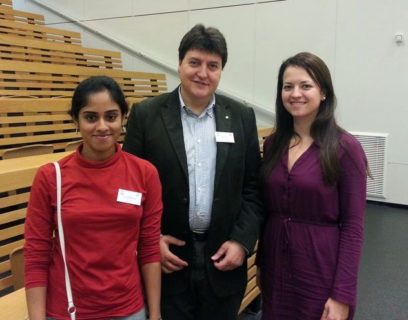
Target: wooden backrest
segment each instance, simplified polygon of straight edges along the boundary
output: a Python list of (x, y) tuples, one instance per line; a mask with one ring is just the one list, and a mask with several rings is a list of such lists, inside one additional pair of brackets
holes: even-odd
[(263, 152), (263, 144), (266, 138), (273, 132), (273, 128), (269, 127), (265, 127), (263, 128), (259, 128), (258, 131), (258, 137), (260, 146), (261, 154), (262, 156)]
[(257, 133), (258, 131), (258, 137), (261, 142), (265, 140), (273, 131), (273, 128), (271, 127), (261, 127), (263, 128), (258, 128)]
[(28, 38), (46, 41), (65, 43), (69, 43), (79, 45), (81, 44), (81, 33), (76, 32), (39, 25), (30, 24), (0, 19), (0, 33)]
[(76, 140), (78, 141), (74, 141), (66, 143), (65, 147), (65, 151), (73, 151), (77, 149), (79, 145), (84, 141), (81, 140)]
[[(27, 152), (32, 151), (30, 147), (21, 148), (21, 147), (42, 144), (51, 145), (54, 152), (68, 151), (67, 146), (69, 143), (82, 140), (80, 134), (76, 132), (76, 128), (68, 112), (70, 108), (71, 99), (66, 98), (56, 99), (45, 98), (39, 99), (22, 98), (0, 99), (0, 157), (6, 158), (8, 150), (11, 148), (23, 149)], [(132, 103), (141, 100), (129, 99)], [(119, 141), (122, 141), (124, 132), (122, 136)]]
[(4, 150), (3, 153), (2, 157), (4, 160), (24, 157), (36, 155), (47, 154), (53, 153), (54, 149), (53, 145), (51, 144), (34, 144), (32, 145), (28, 145)]
[(26, 62), (7, 60), (9, 61), (0, 60), (0, 97), (36, 97), (40, 98), (61, 97), (71, 97), (74, 89), (81, 81), (90, 76), (99, 75), (105, 75), (114, 78), (122, 88), (126, 98), (131, 99), (139, 100), (145, 97), (151, 97), (166, 92), (166, 88), (165, 75), (157, 73), (135, 72), (111, 69), (92, 68), (72, 66)]
[(12, 0), (0, 0), (0, 7), (12, 8)]
[(260, 294), (260, 290), (258, 286), (257, 285), (257, 281), (256, 276), (257, 266), (255, 265), (256, 253), (253, 253), (247, 260), (248, 269), (247, 274), (247, 284), (243, 299), (240, 306), (239, 313), (241, 313), (256, 297)]
[(5, 289), (9, 291), (14, 284), (14, 280), (11, 271), (10, 253), (17, 248), (23, 246), (24, 242), (24, 223), (26, 215), (26, 208), (29, 197), (30, 189), (34, 176), (39, 166), (48, 162), (56, 161), (69, 153), (54, 153), (54, 154), (26, 157), (23, 162), (19, 159), (4, 160), (0, 161), (0, 296)]
[(76, 132), (75, 126), (72, 121), (68, 113), (70, 106), (70, 99), (26, 99), (0, 99), (0, 156), (4, 153), (6, 149), (18, 146), (24, 146), (36, 144), (52, 144), (57, 152), (64, 150), (66, 143), (71, 141), (80, 139), (80, 137)]
[(16, 248), (11, 251), (10, 256), (11, 273), (13, 284), (14, 290), (17, 290), (24, 287), (24, 259), (23, 246), (21, 246)]
[(12, 7), (12, 1), (10, 0), (1, 0), (0, 3), (0, 19), (10, 20), (15, 21), (32, 24), (44, 24), (44, 16), (42, 15), (23, 11), (15, 10)]
[(37, 62), (78, 66), (117, 69), (122, 67), (120, 52), (87, 48), (81, 46), (65, 43), (52, 42), (21, 37), (13, 35), (0, 34), (0, 59), (18, 61)]

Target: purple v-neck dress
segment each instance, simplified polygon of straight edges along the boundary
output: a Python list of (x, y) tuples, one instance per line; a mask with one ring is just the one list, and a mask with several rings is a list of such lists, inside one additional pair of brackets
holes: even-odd
[[(326, 301), (330, 297), (351, 306), (351, 320), (356, 301), (356, 290), (358, 269), (363, 239), (363, 227), (366, 198), (366, 176), (367, 160), (360, 144), (353, 136), (347, 133), (341, 133), (340, 138), (339, 158), (342, 171), (340, 181), (334, 186), (324, 185), (319, 159), (319, 147), (313, 143), (295, 163), (289, 173), (288, 168), (288, 153), (286, 152), (278, 164), (271, 172), (265, 181), (266, 221), (256, 263), (261, 269), (261, 278), (264, 320), (320, 320)], [(266, 140), (265, 147), (266, 152), (270, 142)]]

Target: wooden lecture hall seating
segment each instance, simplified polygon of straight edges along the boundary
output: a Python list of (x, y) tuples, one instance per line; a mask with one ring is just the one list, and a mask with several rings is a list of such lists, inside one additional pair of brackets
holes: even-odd
[(119, 52), (87, 48), (67, 43), (51, 42), (45, 42), (42, 40), (27, 38), (6, 34), (0, 33), (0, 59), (5, 60), (48, 63), (69, 65), (87, 67), (91, 67), (113, 69), (122, 69), (121, 56)]
[(3, 33), (18, 36), (25, 38), (40, 39), (44, 41), (63, 43), (69, 43), (79, 45), (81, 45), (81, 37), (80, 33), (55, 28), (47, 27), (43, 25), (26, 24), (8, 20), (0, 20), (0, 33)]
[[(21, 158), (5, 160), (0, 160), (0, 291), (11, 292), (15, 283), (11, 269), (10, 255), (12, 251), (20, 247), (24, 244), (24, 221), (26, 214), (26, 208), (29, 197), (31, 184), (34, 176), (38, 168), (43, 164), (60, 159), (69, 153), (57, 153), (25, 157), (23, 162)], [(0, 309), (0, 320), (2, 318)]]
[[(66, 98), (58, 99), (46, 98), (38, 99), (16, 98), (0, 99), (0, 158), (4, 154), (17, 147), (36, 145), (52, 145), (54, 152), (64, 151), (69, 149), (72, 150), (72, 142), (80, 140), (81, 136), (77, 132), (74, 124), (68, 112), (70, 105), (70, 99)], [(135, 102), (143, 98), (132, 98), (127, 101)]]
[(54, 151), (54, 146), (51, 144), (34, 144), (32, 145), (25, 145), (21, 147), (12, 148), (10, 149), (6, 149), (3, 153), (3, 154), (2, 158), (6, 160), (8, 159), (12, 159), (25, 157), (34, 155), (49, 154), (53, 153)]
[(12, 4), (12, 0), (0, 0), (0, 19), (3, 19), (16, 21), (31, 24), (44, 24), (44, 17), (43, 15), (27, 12), (16, 10), (13, 9)]
[(126, 98), (137, 100), (158, 95), (166, 91), (165, 74), (128, 71), (113, 69), (95, 68), (63, 65), (17, 61), (9, 60), (0, 60), (0, 96), (9, 98), (18, 97), (43, 98), (64, 98), (71, 97), (74, 89), (81, 81), (90, 76), (97, 75), (106, 75), (112, 77), (118, 82), (125, 94)]
[[(68, 113), (73, 90), (85, 78), (95, 75), (106, 75), (115, 79), (121, 87), (130, 105), (143, 99), (161, 94), (167, 91), (165, 74), (129, 71), (122, 70), (121, 53), (106, 50), (86, 48), (81, 45), (81, 33), (44, 26), (44, 16), (13, 9), (11, 0), (0, 0), (0, 238), (0, 319), (16, 320), (25, 318), (26, 312), (23, 281), (23, 262), (22, 247), (24, 243), (24, 225), (27, 203), (33, 178), (38, 168), (46, 163), (58, 160), (74, 150), (81, 139)], [(240, 312), (248, 306), (259, 294), (259, 289), (256, 284), (255, 254), (248, 258), (248, 283)], [(258, 133), (261, 146), (265, 137), (270, 134), (271, 129), (259, 129)]]

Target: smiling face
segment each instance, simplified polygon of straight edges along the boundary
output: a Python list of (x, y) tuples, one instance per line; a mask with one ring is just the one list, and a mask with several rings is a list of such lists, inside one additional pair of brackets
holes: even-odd
[(79, 128), (83, 141), (82, 155), (89, 160), (96, 160), (100, 161), (105, 160), (114, 155), (117, 141), (121, 133), (122, 119), (123, 118), (119, 106), (112, 99), (108, 91), (104, 90), (99, 92), (93, 93), (88, 96), (87, 105), (80, 109), (78, 118), (75, 122)]
[(221, 77), (222, 67), (222, 60), (219, 55), (195, 49), (192, 49), (188, 51), (179, 65), (178, 70), (181, 82), (181, 92), (184, 102), (193, 109), (201, 109), (206, 107), (217, 88)]
[(284, 71), (283, 78), (283, 84), (281, 94), (283, 104), (285, 108), (293, 117), (295, 121), (307, 121), (310, 123), (314, 120), (319, 110), (320, 104), (325, 98), (324, 94), (316, 82), (311, 77), (306, 70), (300, 67), (290, 66)]

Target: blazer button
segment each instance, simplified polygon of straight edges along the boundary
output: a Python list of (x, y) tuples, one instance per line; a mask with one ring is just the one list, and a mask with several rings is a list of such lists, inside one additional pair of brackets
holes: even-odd
[(182, 201), (183, 203), (187, 203), (188, 201), (188, 199), (187, 198), (183, 198)]

